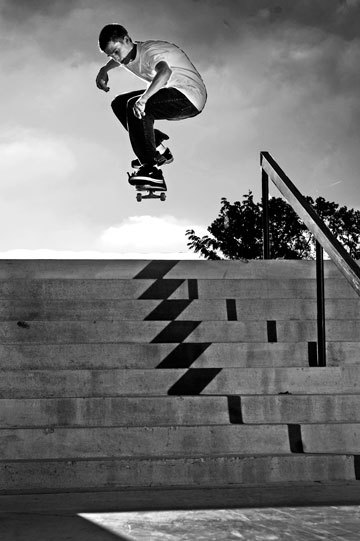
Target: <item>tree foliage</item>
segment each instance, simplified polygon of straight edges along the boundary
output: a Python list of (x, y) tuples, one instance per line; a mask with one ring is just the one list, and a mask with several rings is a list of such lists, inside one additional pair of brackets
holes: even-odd
[[(209, 234), (202, 237), (197, 236), (194, 230), (188, 230), (186, 234), (189, 240), (188, 247), (196, 253), (200, 254), (207, 259), (261, 259), (263, 242), (262, 205), (254, 201), (253, 194), (249, 191), (241, 202), (237, 201), (230, 203), (226, 198), (222, 198), (220, 211), (218, 216), (207, 229)], [(305, 225), (298, 217), (294, 210), (281, 198), (271, 197), (269, 203), (271, 257), (289, 259), (314, 259), (315, 249), (315, 240)], [(341, 207), (335, 202), (326, 201), (322, 196), (314, 200), (309, 196), (305, 198), (310, 203), (316, 212), (353, 258), (360, 259), (360, 211), (353, 209), (349, 209), (345, 206)]]

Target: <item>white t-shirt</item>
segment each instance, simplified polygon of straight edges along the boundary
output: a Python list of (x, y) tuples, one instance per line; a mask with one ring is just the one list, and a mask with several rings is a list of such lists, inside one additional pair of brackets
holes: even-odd
[(155, 67), (159, 62), (164, 61), (168, 64), (172, 71), (171, 77), (167, 83), (167, 87), (172, 87), (177, 89), (185, 95), (193, 104), (200, 111), (204, 108), (207, 97), (206, 87), (200, 75), (185, 53), (177, 46), (171, 43), (163, 41), (152, 41), (136, 42), (137, 46), (137, 51), (135, 59), (124, 67), (128, 70), (147, 82), (151, 82), (154, 78), (156, 74)]

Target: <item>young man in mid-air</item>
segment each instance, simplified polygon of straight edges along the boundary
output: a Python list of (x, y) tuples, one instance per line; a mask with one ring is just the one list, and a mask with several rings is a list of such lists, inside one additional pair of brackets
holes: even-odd
[(163, 141), (170, 139), (167, 135), (154, 127), (154, 121), (158, 119), (179, 120), (196, 116), (204, 109), (207, 96), (205, 85), (199, 73), (184, 52), (174, 44), (163, 41), (132, 41), (126, 29), (119, 24), (109, 24), (102, 29), (99, 36), (99, 47), (111, 60), (99, 70), (96, 80), (97, 87), (105, 92), (109, 91), (109, 83), (108, 70), (121, 66), (148, 83), (148, 88), (119, 95), (113, 101), (111, 105), (115, 114), (129, 134), (131, 144), (137, 158), (130, 164), (138, 171), (129, 178), (130, 184), (147, 184), (159, 186), (164, 185), (164, 179), (160, 166), (173, 162), (172, 152), (163, 145)]

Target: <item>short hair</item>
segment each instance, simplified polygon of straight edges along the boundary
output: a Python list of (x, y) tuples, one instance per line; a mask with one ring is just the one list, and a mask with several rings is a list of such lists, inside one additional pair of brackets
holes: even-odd
[(107, 46), (110, 41), (114, 41), (124, 39), (124, 37), (128, 35), (127, 31), (122, 25), (113, 23), (115, 24), (109, 24), (104, 27), (101, 31), (99, 35), (99, 46), (102, 51), (106, 51), (105, 50)]

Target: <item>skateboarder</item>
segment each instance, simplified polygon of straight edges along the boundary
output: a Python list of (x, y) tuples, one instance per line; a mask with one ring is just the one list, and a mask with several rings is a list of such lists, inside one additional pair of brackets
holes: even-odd
[(137, 159), (132, 161), (132, 167), (139, 169), (130, 177), (129, 182), (134, 185), (143, 183), (156, 185), (165, 183), (160, 166), (174, 160), (171, 151), (162, 144), (170, 137), (153, 126), (156, 119), (179, 120), (196, 116), (203, 110), (207, 97), (205, 85), (199, 73), (184, 52), (174, 44), (163, 41), (133, 41), (124, 27), (119, 24), (109, 24), (102, 29), (99, 36), (99, 47), (111, 60), (99, 70), (96, 80), (97, 87), (105, 92), (109, 91), (109, 83), (108, 70), (121, 66), (148, 83), (147, 88), (119, 95), (113, 101), (111, 105), (115, 114), (129, 134), (130, 141)]

